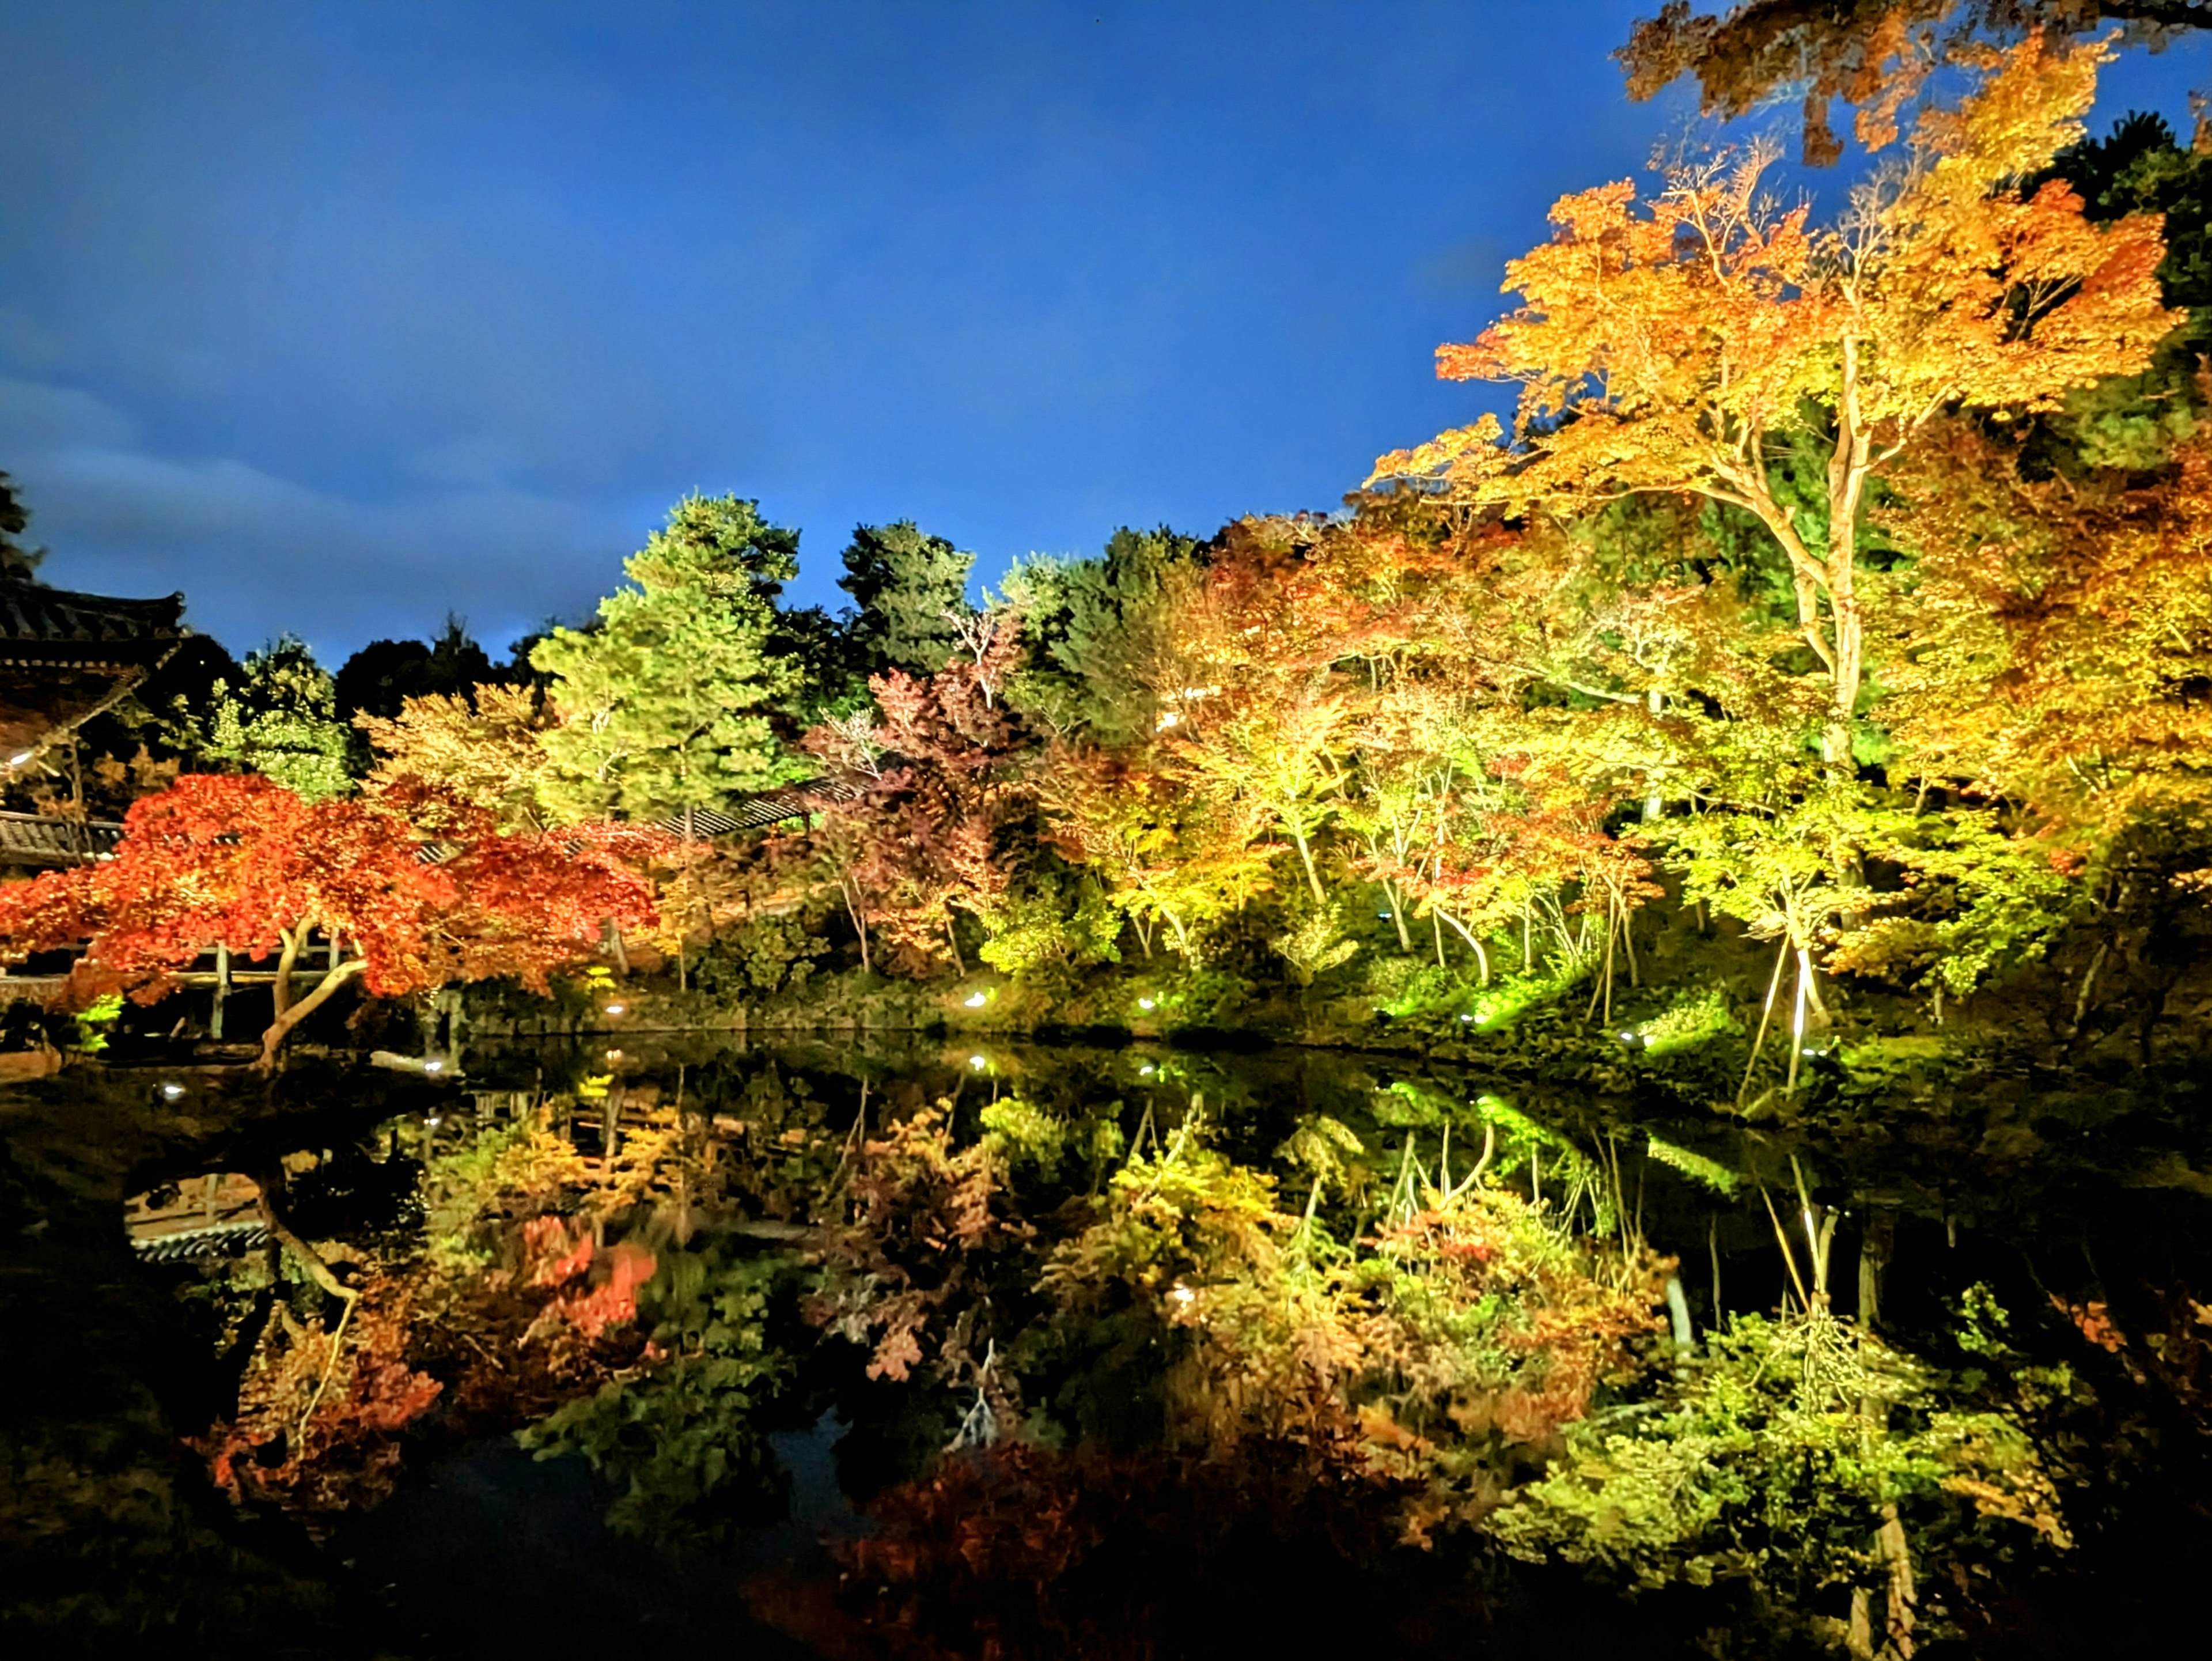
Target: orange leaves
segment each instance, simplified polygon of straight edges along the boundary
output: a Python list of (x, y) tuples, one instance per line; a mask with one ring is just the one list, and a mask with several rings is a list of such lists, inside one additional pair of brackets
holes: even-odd
[(2170, 474), (2148, 484), (2023, 480), (2004, 451), (1962, 428), (1904, 475), (1893, 528), (1917, 551), (1913, 584), (1893, 602), (1894, 635), (1900, 661), (1891, 673), (1895, 731), (1917, 751), (1922, 770), (2025, 801), (2058, 824), (2109, 837), (2130, 824), (2164, 815), (2201, 821), (2212, 808), (2212, 711), (2198, 691), (2212, 673), (2212, 441), (2200, 435), (2176, 448)]
[(456, 980), (510, 974), (542, 989), (550, 970), (593, 949), (603, 918), (632, 921), (651, 916), (649, 891), (622, 862), (642, 849), (639, 837), (589, 826), (550, 835), (501, 836), (484, 812), (450, 800), (437, 821), (445, 860), (426, 861), (424, 837), (388, 804), (335, 798), (312, 803), (260, 776), (185, 776), (167, 791), (134, 804), (113, 859), (0, 892), (0, 948), (16, 952), (84, 941), (90, 966), (146, 988), (219, 943), (255, 958), (302, 948), (310, 928), (337, 939), (351, 957), (331, 970), (362, 974), (370, 991), (390, 996)]
[[(2020, 187), (2078, 133), (2104, 49), (2045, 45), (2035, 38), (1982, 59), (1983, 82), (1957, 108), (1924, 119), (1914, 139), (1917, 164), (1886, 195), (1870, 186), (1837, 228), (1814, 232), (1803, 212), (1768, 206), (1759, 181), (1774, 153), (1763, 146), (1668, 172), (1661, 192), (1641, 206), (1624, 183), (1563, 198), (1552, 215), (1559, 234), (1507, 267), (1522, 304), (1473, 344), (1440, 351), (1439, 374), (1520, 383), (1515, 447), (1493, 444), (1480, 425), (1382, 459), (1375, 475), (1437, 480), (1461, 501), (1573, 517), (1626, 493), (1688, 491), (1747, 511), (1760, 522), (1792, 573), (1799, 629), (1831, 688), (1827, 759), (1844, 759), (1866, 668), (1857, 566), (1869, 483), (1919, 441), (1928, 423), (1951, 410), (2039, 411), (2100, 377), (2138, 372), (2179, 316), (2163, 307), (2155, 271), (2164, 252), (2160, 221), (2139, 214), (2100, 228), (2065, 186)], [(1826, 454), (1825, 526), (1776, 484), (1774, 462), (1790, 446)]]

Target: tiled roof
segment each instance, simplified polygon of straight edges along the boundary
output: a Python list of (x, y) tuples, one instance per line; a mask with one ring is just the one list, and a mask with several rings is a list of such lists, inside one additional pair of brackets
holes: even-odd
[(72, 645), (131, 643), (173, 640), (181, 633), (182, 593), (155, 599), (123, 599), (44, 587), (18, 580), (0, 579), (0, 644)]
[(0, 812), (0, 866), (76, 864), (84, 856), (100, 857), (112, 853), (120, 838), (123, 826), (114, 822), (95, 820), (82, 823), (24, 813)]
[[(746, 798), (736, 805), (733, 812), (700, 808), (690, 814), (688, 829), (693, 836), (703, 839), (810, 816), (821, 811), (824, 801), (850, 799), (855, 793), (848, 788), (826, 780), (817, 779)], [(678, 837), (687, 834), (686, 816), (678, 813), (659, 822), (659, 828)]]

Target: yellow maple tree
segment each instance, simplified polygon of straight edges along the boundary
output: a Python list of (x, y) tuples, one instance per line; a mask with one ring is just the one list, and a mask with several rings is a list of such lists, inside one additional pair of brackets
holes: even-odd
[[(1826, 756), (1844, 762), (1867, 672), (1858, 563), (1870, 487), (1942, 415), (1963, 409), (2017, 413), (2053, 409), (2069, 389), (2143, 368), (2156, 342), (2181, 319), (2160, 299), (2161, 222), (2149, 214), (2097, 226), (2063, 182), (2025, 185), (2080, 134), (2107, 47), (2032, 38), (2008, 51), (1972, 57), (1979, 83), (1955, 108), (1929, 112), (1911, 135), (1911, 164), (1863, 186), (1836, 226), (1814, 229), (1807, 207), (1778, 208), (1764, 186), (1776, 152), (1766, 144), (1668, 171), (1657, 197), (1640, 204), (1625, 180), (1566, 197), (1553, 207), (1554, 238), (1509, 265), (1507, 287), (1522, 303), (1472, 343), (1439, 348), (1440, 377), (1516, 382), (1522, 389), (1511, 440), (1493, 417), (1381, 459), (1370, 480), (1411, 479), (1472, 501), (1567, 515), (1631, 493), (1689, 493), (1743, 510), (1760, 524), (1789, 564), (1799, 630), (1827, 683)], [(1825, 455), (1825, 513), (1779, 489), (1773, 464), (1785, 448)]]

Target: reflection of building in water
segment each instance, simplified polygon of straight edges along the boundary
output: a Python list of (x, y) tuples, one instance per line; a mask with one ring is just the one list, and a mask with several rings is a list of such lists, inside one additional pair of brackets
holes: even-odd
[(131, 1198), (125, 1204), (125, 1227), (135, 1251), (143, 1261), (163, 1262), (223, 1254), (263, 1244), (268, 1232), (260, 1209), (261, 1190), (250, 1178), (236, 1173), (213, 1172), (182, 1179)]

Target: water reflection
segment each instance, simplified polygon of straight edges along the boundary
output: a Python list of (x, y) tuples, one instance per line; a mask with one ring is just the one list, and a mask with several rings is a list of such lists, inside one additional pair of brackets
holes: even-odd
[[(1224, 1608), (1275, 1621), (1286, 1573), (1334, 1589), (1277, 1636), (1299, 1650), (1335, 1621), (1346, 1640), (1442, 1653), (1468, 1630), (1559, 1632), (1556, 1575), (1577, 1575), (1574, 1616), (1655, 1649), (1783, 1630), (1816, 1647), (1968, 1634), (1986, 1650), (2078, 1598), (2142, 1538), (2178, 1554), (2207, 1419), (2197, 1129), (2172, 1104), (2084, 1091), (2024, 1104), (2013, 1080), (1780, 1127), (1494, 1088), (1446, 1069), (1338, 1056), (793, 1043), (767, 1050), (629, 1040), (622, 1050), (518, 1049), (472, 1055), (465, 1085), (349, 1074), (257, 1098), (197, 1078), (182, 1111), (127, 1077), (51, 1080), (8, 1106), (9, 1183), (27, 1218), (10, 1250), (9, 1320), (76, 1319), (88, 1395), (35, 1403), (26, 1442), (84, 1469), (104, 1428), (137, 1425), (137, 1471), (188, 1513), (210, 1483), (231, 1507), (175, 1530), (145, 1596), (225, 1609), (252, 1583), (310, 1653), (403, 1641), (419, 1653), (480, 1652), (489, 1609), (511, 1608), (514, 1634), (562, 1603), (546, 1584), (676, 1634), (762, 1622), (819, 1654), (1192, 1653)], [(87, 1547), (131, 1536), (86, 1478), (78, 1494), (35, 1494)], [(325, 1542), (304, 1569), (237, 1555), (238, 1530)], [(184, 1433), (204, 1476), (155, 1469), (165, 1422)], [(348, 1632), (335, 1599), (368, 1596), (388, 1624)], [(459, 1567), (428, 1542), (475, 1535), (501, 1541)], [(1679, 1589), (1662, 1607), (1610, 1601), (1635, 1585)], [(629, 1589), (562, 1568), (580, 1553)]]

